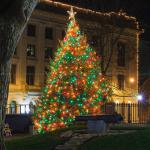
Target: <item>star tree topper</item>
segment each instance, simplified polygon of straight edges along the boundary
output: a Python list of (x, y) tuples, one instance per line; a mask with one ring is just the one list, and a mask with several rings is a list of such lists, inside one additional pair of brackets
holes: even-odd
[(75, 17), (76, 13), (76, 12), (73, 11), (73, 7), (71, 7), (70, 11), (67, 11), (67, 12), (69, 15), (69, 19), (73, 19)]

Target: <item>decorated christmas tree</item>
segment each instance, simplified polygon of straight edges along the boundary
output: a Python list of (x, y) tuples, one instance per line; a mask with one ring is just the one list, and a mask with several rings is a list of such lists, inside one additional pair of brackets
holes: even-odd
[(47, 79), (47, 83), (42, 93), (42, 95), (37, 101), (37, 106), (36, 111), (34, 117), (34, 122), (35, 128), (39, 133), (43, 133), (47, 131), (51, 131), (59, 128), (66, 127), (73, 122), (76, 116), (89, 114), (92, 115), (101, 114), (101, 109), (104, 104), (109, 98), (111, 94), (111, 90), (108, 84), (104, 78), (101, 73), (100, 62), (100, 57), (97, 56), (96, 53), (87, 43), (86, 37), (82, 34), (81, 34), (79, 26), (75, 18), (75, 13), (72, 8), (68, 11), (69, 15), (69, 22), (65, 37), (60, 43), (60, 45), (56, 52), (54, 60), (50, 62), (48, 75)]

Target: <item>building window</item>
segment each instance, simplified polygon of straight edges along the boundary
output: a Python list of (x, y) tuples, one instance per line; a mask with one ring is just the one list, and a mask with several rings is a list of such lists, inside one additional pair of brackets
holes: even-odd
[(33, 66), (27, 66), (26, 77), (26, 83), (29, 85), (34, 85), (35, 75), (35, 67)]
[(28, 24), (27, 27), (27, 35), (30, 36), (35, 36), (36, 32), (36, 26), (32, 24)]
[(49, 27), (46, 27), (45, 30), (45, 38), (48, 39), (52, 40), (53, 38), (53, 29)]
[(53, 58), (53, 49), (50, 47), (46, 47), (45, 50), (45, 58)]
[(64, 38), (66, 33), (65, 32), (63, 29), (62, 34), (62, 40)]
[(126, 45), (125, 44), (120, 42), (120, 43), (117, 44), (117, 48), (118, 54), (117, 60), (118, 66), (123, 67), (125, 66), (125, 53)]
[(91, 43), (90, 41), (91, 45), (91, 46), (96, 47), (98, 46), (98, 37), (96, 36), (92, 36)]
[(10, 114), (16, 114), (16, 110), (18, 110), (16, 108), (17, 104), (16, 106), (16, 101), (12, 101), (10, 104)]
[(49, 70), (46, 66), (44, 69), (44, 83), (45, 85), (47, 81), (47, 77)]
[(16, 64), (12, 64), (11, 67), (11, 78), (10, 83), (12, 84), (16, 84)]
[(35, 57), (35, 45), (31, 44), (27, 44), (27, 56)]
[(125, 86), (125, 79), (124, 75), (118, 75), (118, 86), (119, 90), (124, 90)]

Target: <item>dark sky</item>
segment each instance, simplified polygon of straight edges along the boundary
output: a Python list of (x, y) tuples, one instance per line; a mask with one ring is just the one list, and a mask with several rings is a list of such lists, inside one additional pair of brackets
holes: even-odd
[(125, 11), (128, 12), (129, 16), (130, 15), (136, 16), (143, 29), (145, 30), (145, 34), (144, 32), (143, 37), (146, 40), (150, 40), (150, 16), (149, 18), (150, 14), (150, 3), (149, 5), (150, 1), (148, 0), (123, 0), (126, 1), (126, 4), (123, 5), (123, 3), (121, 7), (124, 7)]

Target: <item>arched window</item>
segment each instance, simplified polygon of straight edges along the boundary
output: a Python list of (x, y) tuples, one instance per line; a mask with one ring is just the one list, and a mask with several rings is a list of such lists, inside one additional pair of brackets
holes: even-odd
[(16, 106), (16, 101), (13, 100), (10, 104), (10, 114), (16, 114), (16, 109), (17, 111)]

